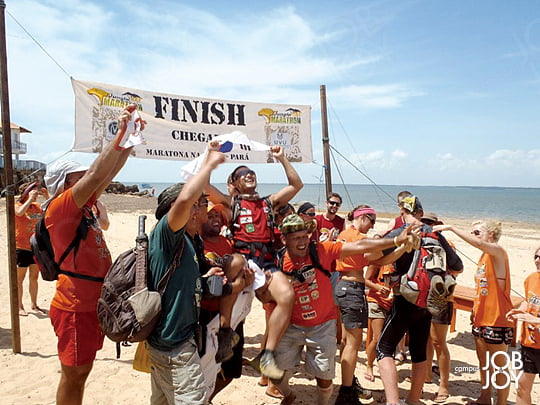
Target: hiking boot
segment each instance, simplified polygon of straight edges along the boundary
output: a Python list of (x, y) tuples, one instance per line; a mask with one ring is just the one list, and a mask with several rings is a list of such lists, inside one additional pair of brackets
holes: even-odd
[(360, 384), (356, 376), (353, 377), (353, 382), (352, 386), (358, 398), (363, 399), (371, 399), (372, 397), (372, 392), (368, 389), (363, 388)]
[(276, 364), (274, 356), (273, 351), (267, 350), (263, 350), (260, 360), (260, 368), (261, 374), (275, 380), (280, 380), (284, 374), (284, 370), (280, 369)]
[(221, 363), (226, 361), (232, 358), (234, 354), (233, 351), (234, 345), (235, 347), (240, 338), (238, 334), (230, 327), (220, 327), (217, 335), (218, 339), (218, 349), (215, 358), (216, 363)]
[(432, 277), (430, 290), (428, 294), (426, 307), (432, 316), (436, 316), (446, 309), (448, 301), (448, 297), (445, 286), (445, 282), (441, 276), (437, 275)]
[(362, 405), (356, 393), (354, 385), (352, 386), (341, 386), (337, 397), (334, 405)]
[(449, 297), (454, 293), (454, 291), (457, 284), (457, 283), (454, 277), (448, 274), (445, 278), (445, 290), (448, 298)]

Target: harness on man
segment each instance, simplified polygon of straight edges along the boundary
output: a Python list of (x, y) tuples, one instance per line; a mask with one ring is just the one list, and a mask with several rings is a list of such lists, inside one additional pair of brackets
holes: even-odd
[(278, 269), (286, 274), (291, 276), (297, 280), (302, 283), (305, 282), (304, 272), (313, 268), (317, 269), (324, 273), (327, 277), (331, 278), (331, 272), (324, 268), (321, 264), (317, 248), (317, 241), (311, 240), (308, 246), (308, 252), (312, 265), (303, 266), (302, 268), (293, 270), (292, 272), (284, 272), (283, 269), (284, 256), (286, 251), (286, 247), (284, 247), (277, 252), (278, 265)]

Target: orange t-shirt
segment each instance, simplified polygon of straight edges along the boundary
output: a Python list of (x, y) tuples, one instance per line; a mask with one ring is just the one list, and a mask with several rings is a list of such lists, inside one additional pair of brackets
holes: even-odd
[[(81, 240), (76, 256), (72, 250), (60, 266), (64, 270), (99, 277), (104, 277), (111, 265), (111, 256), (106, 244), (100, 227), (92, 213), (91, 207), (95, 202), (95, 196), (82, 208), (78, 208), (74, 201), (71, 188), (51, 201), (45, 213), (45, 223), (50, 235), (56, 261), (58, 261), (74, 238), (84, 212), (85, 217), (89, 218), (93, 224), (89, 227), (86, 239)], [(87, 312), (96, 311), (97, 300), (100, 296), (102, 283), (67, 276), (60, 273), (56, 286), (56, 293), (52, 300), (51, 305), (59, 309), (72, 312)]]
[[(305, 280), (303, 283), (294, 278), (292, 283), (295, 293), (295, 300), (291, 320), (292, 324), (304, 327), (316, 326), (333, 319), (337, 318), (336, 306), (334, 302), (332, 287), (329, 277), (321, 271), (313, 267), (309, 268), (312, 264), (311, 259), (307, 253), (301, 264), (295, 264), (286, 251), (283, 260), (283, 272), (288, 275), (293, 271), (304, 268), (307, 270), (301, 272)], [(323, 242), (317, 243), (317, 250), (321, 266), (325, 269), (330, 269), (333, 262), (341, 256), (342, 243), (338, 242), (328, 242)]]
[[(15, 229), (16, 249), (31, 250), (30, 239), (31, 235), (34, 233), (36, 224), (43, 217), (43, 212), (39, 203), (33, 202), (29, 206), (26, 212), (21, 216), (15, 216)], [(24, 204), (16, 201), (15, 206), (19, 207)]]
[[(396, 271), (391, 263), (390, 265), (381, 266), (377, 274), (373, 276), (370, 280), (373, 284), (383, 285), (390, 288), (390, 293), (388, 296), (384, 296), (376, 290), (370, 288), (367, 294), (367, 301), (376, 302), (381, 307), (388, 310), (390, 309), (394, 298), (393, 291), (390, 281), (390, 276), (388, 276)], [(386, 278), (388, 281), (384, 282)]]
[[(534, 316), (540, 317), (540, 272), (536, 272), (529, 275), (526, 279), (524, 283), (526, 302), (527, 300), (527, 311)], [(532, 348), (540, 349), (540, 325), (535, 325), (527, 323), (524, 323), (522, 328), (521, 341), (522, 345)]]
[[(353, 270), (362, 270), (366, 266), (370, 264), (363, 254), (357, 254), (359, 255), (349, 256), (341, 260), (337, 260), (336, 265), (336, 270), (340, 272), (345, 272)], [(352, 226), (341, 232), (336, 239), (342, 243), (353, 242), (367, 238), (366, 235), (360, 232)]]
[(513, 308), (510, 297), (510, 291), (511, 287), (510, 280), (510, 273), (507, 253), (504, 251), (506, 272), (505, 283), (505, 291), (501, 290), (497, 280), (491, 256), (484, 252), (479, 261), (475, 275), (476, 289), (476, 294), (473, 305), (474, 323), (475, 327), (489, 326), (500, 327), (513, 327), (513, 322), (506, 320), (506, 313)]

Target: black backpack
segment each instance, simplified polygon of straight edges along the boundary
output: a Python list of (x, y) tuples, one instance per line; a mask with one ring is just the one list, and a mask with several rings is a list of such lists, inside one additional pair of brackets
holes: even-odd
[(49, 232), (45, 224), (45, 215), (37, 222), (34, 234), (30, 237), (30, 242), (33, 254), (40, 270), (43, 280), (48, 281), (52, 281), (57, 280), (60, 273), (71, 277), (98, 282), (103, 282), (103, 278), (62, 270), (61, 265), (72, 250), (76, 256), (81, 241), (86, 239), (92, 220), (83, 215), (77, 228), (75, 236), (61, 257), (58, 263), (54, 260), (54, 251), (51, 242)]
[[(102, 330), (107, 337), (115, 342), (137, 342), (145, 340), (152, 332), (161, 318), (161, 298), (167, 286), (169, 280), (180, 261), (185, 243), (185, 238), (181, 243), (172, 263), (157, 285), (158, 291), (149, 291), (147, 285), (148, 253), (148, 238), (145, 232), (145, 215), (140, 215), (139, 220), (139, 230), (135, 247), (119, 255), (110, 268), (105, 278), (100, 297), (97, 304), (97, 315)], [(119, 353), (117, 348), (117, 357)]]

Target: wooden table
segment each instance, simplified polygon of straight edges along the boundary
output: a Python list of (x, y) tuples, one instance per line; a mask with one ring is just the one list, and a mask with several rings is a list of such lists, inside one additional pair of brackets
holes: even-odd
[[(452, 318), (450, 326), (450, 332), (455, 332), (456, 314), (457, 310), (461, 310), (465, 311), (472, 312), (474, 298), (476, 290), (474, 288), (457, 285), (454, 294), (453, 298), (454, 302)], [(524, 298), (513, 295), (511, 297), (512, 303), (514, 308), (518, 306), (523, 300)], [(514, 337), (511, 346), (515, 346), (516, 341), (517, 329), (517, 323), (518, 322), (514, 321)]]

